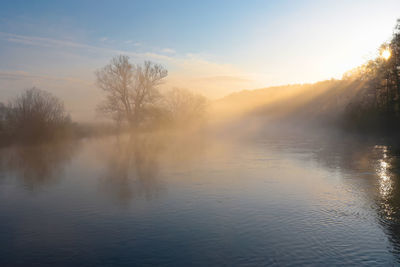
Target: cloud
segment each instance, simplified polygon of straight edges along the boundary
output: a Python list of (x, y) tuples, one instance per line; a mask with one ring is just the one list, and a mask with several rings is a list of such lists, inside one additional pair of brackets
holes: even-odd
[(165, 48), (161, 49), (161, 52), (171, 54), (175, 54), (176, 52), (176, 51), (170, 48)]
[(127, 44), (131, 44), (136, 47), (138, 47), (142, 45), (140, 42), (136, 42), (132, 40), (127, 40), (122, 43)]
[(176, 60), (175, 64), (176, 70), (169, 75), (167, 85), (171, 87), (177, 87), (190, 89), (211, 98), (218, 98), (235, 91), (252, 88), (255, 88), (257, 85), (253, 79), (250, 79), (251, 75), (240, 69), (230, 64), (222, 64), (206, 60), (194, 55), (190, 55), (185, 58)]
[(60, 48), (82, 49), (88, 51), (96, 53), (105, 54), (117, 55), (122, 54), (130, 56), (135, 58), (142, 59), (157, 59), (170, 60), (170, 58), (164, 55), (151, 52), (139, 53), (132, 51), (127, 51), (123, 50), (97, 46), (81, 43), (64, 40), (42, 37), (19, 35), (4, 32), (0, 32), (0, 40), (32, 46)]
[(18, 81), (27, 80), (33, 80), (33, 79), (37, 81), (39, 80), (56, 81), (62, 81), (70, 83), (78, 83), (82, 85), (88, 86), (93, 85), (93, 82), (92, 82), (74, 77), (59, 77), (55, 76), (39, 75), (34, 74), (24, 71), (0, 71), (0, 80)]
[[(161, 51), (174, 55), (168, 55), (152, 52), (138, 52), (98, 46), (64, 40), (42, 37), (19, 35), (4, 32), (0, 32), (0, 40), (16, 43), (20, 43), (28, 46), (51, 47), (56, 49), (65, 48), (77, 49), (76, 53), (84, 55), (83, 51), (88, 51), (100, 54), (113, 56), (121, 54), (127, 55), (139, 60), (153, 60), (168, 64), (172, 68), (191, 75), (202, 76), (211, 76), (236, 75), (239, 71), (231, 65), (218, 63), (204, 59), (200, 54), (194, 54), (178, 55), (173, 49), (165, 48)], [(46, 54), (51, 51), (46, 50)]]
[(240, 77), (234, 76), (212, 76), (208, 77), (202, 77), (194, 80), (197, 81), (203, 81), (221, 83), (245, 83), (252, 82), (252, 80), (247, 78)]
[[(66, 40), (33, 36), (29, 36), (0, 32), (0, 40), (12, 43), (21, 43), (24, 47), (12, 46), (18, 51), (25, 55), (30, 54), (34, 55), (32, 61), (21, 57), (18, 71), (6, 69), (0, 70), (0, 84), (2, 88), (7, 88), (9, 97), (30, 86), (36, 86), (54, 93), (64, 99), (67, 107), (72, 112), (74, 117), (89, 118), (95, 109), (96, 103), (102, 100), (102, 92), (95, 87), (93, 72), (106, 64), (111, 57), (121, 54), (127, 55), (131, 57), (132, 62), (138, 63), (149, 60), (162, 64), (168, 69), (169, 75), (162, 89), (177, 87), (190, 89), (211, 98), (217, 98), (238, 90), (256, 88), (251, 75), (231, 64), (223, 64), (216, 61), (209, 55), (192, 53), (186, 54), (181, 54), (170, 48), (165, 48), (157, 52), (138, 52), (133, 50), (123, 50), (97, 45), (88, 44)], [(30, 51), (30, 47), (45, 47), (43, 51), (34, 50)], [(129, 40), (124, 44), (135, 46), (135, 41)], [(40, 57), (40, 68), (33, 62)], [(19, 55), (15, 54), (12, 58), (13, 63)], [(56, 60), (64, 64), (54, 64)]]
[(0, 71), (0, 80), (11, 80), (9, 81), (20, 80), (22, 78), (28, 77), (26, 76), (30, 74), (25, 73), (27, 72), (19, 71), (12, 72), (6, 71)]
[(57, 46), (68, 47), (77, 48), (81, 48), (98, 49), (98, 47), (96, 47), (84, 44), (69, 41), (42, 37), (29, 36), (19, 35), (3, 32), (0, 32), (0, 39), (5, 40), (11, 42), (19, 43), (27, 45), (31, 45), (48, 47)]
[[(169, 48), (165, 48), (161, 51), (172, 54), (174, 55), (168, 55), (152, 52), (138, 52), (91, 45), (82, 43), (50, 38), (42, 37), (19, 35), (4, 32), (0, 32), (0, 39), (10, 42), (19, 43), (30, 46), (48, 47), (52, 47), (57, 49), (62, 48), (69, 48), (73, 49), (93, 52), (102, 55), (108, 55), (113, 56), (121, 54), (127, 55), (139, 60), (153, 60), (168, 64), (172, 68), (191, 75), (202, 76), (200, 75), (207, 76), (216, 75), (220, 76), (227, 75), (235, 75), (239, 72), (237, 68), (229, 64), (222, 64), (204, 59), (202, 55), (190, 53), (183, 55), (178, 55), (175, 50)], [(45, 53), (49, 53), (48, 49)], [(84, 53), (79, 53), (84, 55)]]

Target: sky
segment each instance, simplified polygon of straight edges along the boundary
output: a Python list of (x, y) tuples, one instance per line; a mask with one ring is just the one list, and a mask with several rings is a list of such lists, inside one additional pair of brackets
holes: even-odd
[(213, 99), (241, 90), (296, 83), (306, 83), (341, 77), (343, 73), (374, 57), (380, 44), (390, 39), (396, 19), (400, 17), (400, 0), (347, 0), (323, 1), (319, 0), (277, 1), (238, 1), (234, 0), (170, 1), (159, 0), (127, 1), (78, 0), (58, 1), (1, 0), (0, 17), (0, 101), (5, 102), (30, 87), (35, 86), (48, 91), (63, 99), (73, 118), (80, 120), (90, 120), (96, 117), (95, 108), (104, 96), (96, 86), (94, 72), (108, 63), (112, 57), (122, 54), (129, 56), (132, 63), (140, 63), (147, 59), (163, 65), (170, 71), (162, 90), (178, 87), (195, 91)]

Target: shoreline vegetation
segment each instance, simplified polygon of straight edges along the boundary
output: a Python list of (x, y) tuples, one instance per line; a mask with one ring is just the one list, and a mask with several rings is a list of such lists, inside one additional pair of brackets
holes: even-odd
[(286, 85), (254, 90), (246, 90), (229, 95), (219, 100), (211, 101), (200, 95), (185, 89), (175, 88), (168, 91), (159, 90), (168, 72), (163, 66), (147, 61), (142, 64), (134, 64), (129, 61), (129, 57), (122, 55), (113, 58), (108, 65), (96, 71), (97, 85), (104, 93), (104, 101), (98, 105), (98, 112), (106, 118), (112, 119), (115, 123), (81, 123), (73, 122), (62, 101), (50, 93), (37, 88), (29, 89), (7, 103), (0, 103), (0, 146), (16, 143), (39, 143), (59, 139), (85, 137), (116, 134), (122, 132), (134, 133), (161, 130), (195, 130), (206, 125), (217, 125), (223, 122), (246, 120), (253, 117), (260, 118), (263, 124), (281, 122), (308, 127), (314, 125), (336, 128), (363, 135), (376, 135), (386, 137), (396, 136), (400, 131), (400, 18), (394, 29), (392, 38), (389, 42), (382, 44), (377, 57), (344, 74), (342, 79), (333, 79), (312, 84)]

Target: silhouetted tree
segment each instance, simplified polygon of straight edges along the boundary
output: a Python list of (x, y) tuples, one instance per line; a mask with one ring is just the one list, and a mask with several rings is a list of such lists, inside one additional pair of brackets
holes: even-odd
[(145, 61), (143, 65), (134, 65), (129, 62), (129, 57), (121, 55), (112, 59), (110, 63), (96, 72), (98, 86), (107, 93), (105, 101), (99, 106), (99, 110), (104, 113), (109, 115), (118, 122), (127, 121), (130, 126), (138, 126), (144, 119), (146, 114), (146, 110), (152, 106), (159, 97), (158, 87), (168, 73), (161, 65), (155, 64), (149, 61)]
[(52, 137), (58, 133), (66, 129), (66, 126), (70, 124), (70, 118), (66, 111), (62, 102), (58, 98), (47, 92), (36, 88), (32, 88), (27, 90), (8, 104), (5, 122), (6, 132), (13, 137), (22, 138), (26, 140), (35, 140)]

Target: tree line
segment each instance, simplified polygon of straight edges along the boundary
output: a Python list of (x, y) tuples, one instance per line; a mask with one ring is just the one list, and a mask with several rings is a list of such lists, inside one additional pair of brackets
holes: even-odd
[(400, 19), (398, 19), (391, 40), (381, 45), (379, 49), (379, 56), (352, 70), (345, 74), (343, 80), (352, 80), (359, 84), (360, 88), (358, 94), (349, 105), (344, 118), (348, 126), (354, 128), (362, 130), (391, 131), (400, 130), (400, 35)]
[[(168, 75), (168, 71), (161, 65), (148, 61), (141, 64), (131, 63), (128, 56), (121, 55), (115, 57), (105, 66), (96, 71), (96, 84), (104, 93), (104, 99), (98, 106), (97, 111), (107, 117), (112, 119), (119, 128), (136, 132), (144, 129), (167, 128), (185, 128), (203, 123), (207, 114), (208, 100), (203, 96), (184, 89), (161, 90), (161, 86)], [(400, 18), (396, 23), (391, 40), (381, 45), (379, 49), (379, 56), (346, 73), (340, 82), (345, 84), (346, 91), (352, 91), (351, 99), (344, 112), (337, 111), (345, 127), (364, 131), (382, 131), (398, 132), (400, 128)], [(79, 133), (81, 128), (77, 127), (66, 110), (62, 101), (53, 95), (37, 88), (30, 88), (6, 104), (0, 103), (0, 140), (7, 143), (11, 140), (44, 140)], [(336, 102), (331, 97), (329, 102)]]
[[(160, 86), (169, 72), (161, 65), (146, 60), (143, 64), (132, 64), (127, 56), (122, 55), (113, 58), (106, 66), (96, 71), (97, 85), (105, 94), (103, 102), (98, 105), (97, 111), (107, 117), (113, 119), (118, 127), (135, 132), (144, 129), (164, 127), (169, 128), (196, 125), (204, 122), (208, 102), (205, 97), (185, 89), (175, 88), (165, 92), (160, 92)], [(73, 135), (79, 132), (79, 128), (76, 123), (73, 123), (61, 100), (50, 93), (37, 88), (30, 88), (6, 104), (0, 103), (0, 138), (3, 142), (18, 141), (41, 141)]]

